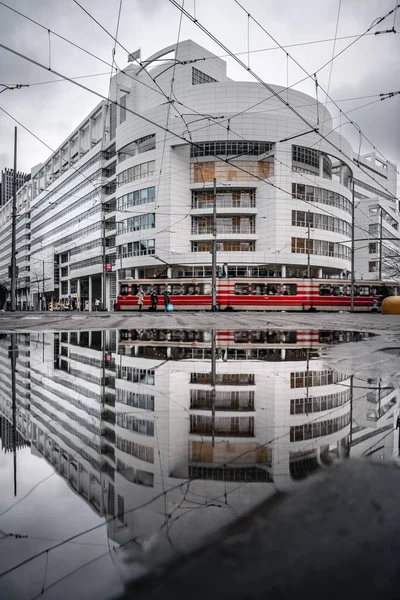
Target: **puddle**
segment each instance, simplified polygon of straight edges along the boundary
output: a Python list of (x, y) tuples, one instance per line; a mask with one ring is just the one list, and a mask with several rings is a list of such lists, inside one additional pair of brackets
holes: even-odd
[(209, 535), (281, 490), (290, 490), (306, 477), (343, 459), (366, 457), (388, 461), (398, 456), (398, 342), (383, 343), (382, 338), (359, 332), (304, 330), (206, 331), (144, 329), (102, 331), (9, 334), (0, 337), (0, 538), (2, 553), (0, 572), (0, 597), (28, 599), (42, 593), (44, 597), (108, 598), (123, 591), (123, 582), (141, 575), (177, 553), (186, 553)]

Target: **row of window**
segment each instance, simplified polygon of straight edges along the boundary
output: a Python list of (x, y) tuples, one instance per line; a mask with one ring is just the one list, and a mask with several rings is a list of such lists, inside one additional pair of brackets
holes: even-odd
[(297, 295), (297, 284), (264, 284), (260, 283), (252, 284), (240, 283), (235, 285), (235, 295), (264, 295), (273, 296), (278, 295), (293, 296)]
[(150, 385), (155, 385), (155, 373), (153, 369), (137, 369), (132, 367), (126, 366), (118, 366), (117, 377), (118, 379)]
[(357, 179), (354, 179), (354, 183), (358, 186), (366, 190), (379, 197), (381, 197), (392, 201), (396, 198), (392, 195), (384, 192), (382, 188), (378, 189)]
[[(217, 252), (255, 252), (255, 241), (250, 241), (226, 240), (222, 242), (217, 242)], [(212, 241), (191, 242), (191, 252), (205, 252), (209, 253), (212, 249)]]
[(151, 437), (155, 436), (154, 435), (154, 422), (143, 419), (139, 419), (131, 415), (124, 413), (117, 413), (116, 418), (116, 424), (121, 427), (128, 430), (133, 431), (139, 434), (144, 435)]
[[(70, 265), (70, 267), (71, 271), (80, 269), (95, 265), (102, 264), (103, 260), (102, 256), (98, 256), (96, 257), (92, 257), (88, 259), (83, 260)], [(112, 263), (116, 260), (112, 257), (108, 257), (106, 261)]]
[(135, 166), (123, 171), (117, 175), (117, 181), (118, 187), (128, 183), (139, 179), (145, 177), (153, 175), (155, 171), (155, 161), (153, 160)]
[(295, 388), (314, 387), (335, 384), (343, 381), (348, 378), (348, 375), (329, 370), (324, 370), (320, 371), (312, 371), (292, 372), (290, 375), (290, 387)]
[(349, 223), (341, 219), (327, 215), (317, 213), (313, 213), (305, 211), (300, 211), (292, 210), (292, 226), (307, 227), (308, 225), (313, 228), (336, 232), (347, 236), (351, 238), (351, 227)]
[(324, 396), (290, 399), (290, 414), (306, 414), (324, 411), (341, 406), (350, 400), (350, 390), (340, 392)]
[(79, 229), (73, 233), (58, 240), (54, 242), (55, 247), (63, 246), (63, 245), (67, 244), (76, 239), (86, 237), (95, 231), (99, 230), (102, 226), (100, 219), (98, 222), (79, 230)]
[[(52, 239), (64, 231), (74, 228), (85, 219), (89, 221), (95, 218), (97, 214), (101, 215), (101, 206), (98, 204), (89, 209), (83, 214), (79, 215), (65, 223), (64, 223), (48, 232), (36, 238), (32, 241), (32, 245), (40, 245), (41, 250), (47, 245), (52, 244), (51, 238)], [(79, 230), (69, 236), (68, 235), (69, 240), (84, 237), (84, 231), (91, 230), (93, 227), (93, 231), (98, 228), (97, 224), (88, 227), (83, 230)], [(60, 240), (54, 241), (54, 245), (59, 246), (66, 244), (66, 238)], [(45, 240), (46, 244), (41, 245)]]
[[(255, 225), (255, 217), (240, 216), (228, 217), (218, 216), (216, 220), (216, 229), (218, 234), (254, 234), (256, 230)], [(213, 222), (213, 218), (208, 216), (203, 216), (199, 217), (192, 217), (191, 234), (212, 234), (214, 229)]]
[(213, 155), (222, 156), (256, 155), (264, 154), (272, 149), (273, 144), (269, 142), (237, 140), (228, 140), (226, 141), (196, 142), (196, 145), (191, 147), (190, 154), (191, 158), (209, 156)]
[(117, 234), (121, 235), (121, 234), (129, 232), (152, 228), (156, 227), (155, 226), (155, 213), (145, 213), (147, 214), (137, 215), (121, 221), (117, 222)]
[(147, 394), (137, 393), (123, 389), (116, 389), (116, 401), (122, 404), (140, 409), (154, 411), (154, 407), (155, 401), (153, 395)]
[(120, 211), (130, 207), (153, 202), (155, 201), (155, 187), (154, 186), (138, 190), (122, 196), (117, 199), (117, 209)]
[(154, 448), (150, 446), (145, 446), (125, 439), (118, 436), (116, 436), (116, 448), (128, 454), (146, 462), (150, 463), (154, 463)]
[(351, 213), (351, 201), (346, 198), (342, 195), (327, 189), (314, 186), (297, 183), (292, 183), (292, 197), (296, 199), (303, 200), (309, 202), (316, 202), (336, 207), (349, 213)]
[[(255, 378), (254, 374), (239, 373), (239, 374), (220, 373), (215, 376), (217, 385), (255, 385)], [(199, 384), (211, 384), (212, 379), (210, 373), (191, 373), (190, 383)]]
[(312, 439), (332, 434), (346, 427), (350, 422), (350, 413), (336, 418), (321, 422), (310, 423), (298, 426), (290, 427), (290, 441), (294, 442)]
[(153, 255), (155, 252), (155, 239), (148, 239), (128, 243), (117, 246), (117, 258), (125, 258), (129, 257), (138, 256)]
[(318, 150), (311, 148), (294, 145), (292, 145), (292, 161), (311, 166), (315, 168), (319, 171), (319, 163), (320, 153)]
[(213, 182), (214, 178), (220, 181), (255, 181), (267, 179), (274, 175), (274, 163), (265, 160), (257, 161), (241, 161), (237, 160), (233, 163), (229, 162), (229, 164), (221, 161), (212, 161), (193, 163), (191, 165), (191, 183), (196, 183)]
[(302, 238), (292, 238), (291, 251), (292, 253), (311, 254), (322, 256), (334, 257), (344, 259), (350, 260), (350, 248), (340, 243), (335, 243), (323, 240), (319, 240)]
[[(48, 202), (52, 197), (60, 195), (61, 190), (70, 185), (73, 180), (77, 179), (90, 167), (101, 160), (107, 160), (107, 152), (99, 152), (78, 169), (75, 169), (73, 174), (57, 185), (55, 189), (46, 193), (44, 197), (32, 208), (32, 211), (37, 211), (45, 201)], [(42, 215), (39, 212), (36, 216), (32, 217), (32, 223)], [(73, 188), (67, 194), (73, 193), (74, 195), (78, 186)], [(34, 180), (34, 184), (40, 182), (39, 176)], [(84, 186), (86, 185), (87, 179), (85, 178)], [(89, 178), (93, 177), (92, 174)]]
[(213, 191), (202, 191), (192, 190), (192, 208), (205, 209), (214, 207), (214, 200), (217, 208), (252, 208), (256, 206), (256, 190), (237, 190), (218, 192), (215, 199)]

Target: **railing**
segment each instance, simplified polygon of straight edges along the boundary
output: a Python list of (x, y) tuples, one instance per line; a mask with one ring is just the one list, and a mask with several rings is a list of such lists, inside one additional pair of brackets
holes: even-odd
[[(239, 199), (235, 200), (230, 198), (223, 199), (217, 198), (216, 205), (217, 208), (255, 208), (256, 205), (255, 198), (252, 199), (248, 198)], [(213, 200), (211, 199), (204, 200), (200, 199), (192, 199), (192, 209), (212, 209), (214, 204)]]
[[(255, 234), (256, 232), (255, 225), (248, 226), (242, 225), (243, 226), (227, 225), (217, 225), (217, 234)], [(210, 225), (192, 225), (191, 234), (213, 234), (213, 227), (210, 223)]]

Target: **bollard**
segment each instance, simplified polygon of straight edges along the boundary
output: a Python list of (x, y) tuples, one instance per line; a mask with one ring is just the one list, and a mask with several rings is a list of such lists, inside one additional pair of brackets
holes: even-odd
[(382, 314), (393, 315), (400, 315), (400, 296), (390, 296), (386, 298), (385, 298), (382, 303)]

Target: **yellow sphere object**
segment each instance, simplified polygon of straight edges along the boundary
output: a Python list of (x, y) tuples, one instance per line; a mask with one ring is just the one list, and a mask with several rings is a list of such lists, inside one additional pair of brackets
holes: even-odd
[(382, 303), (382, 314), (393, 315), (400, 315), (400, 296), (391, 296), (386, 298), (385, 298)]

